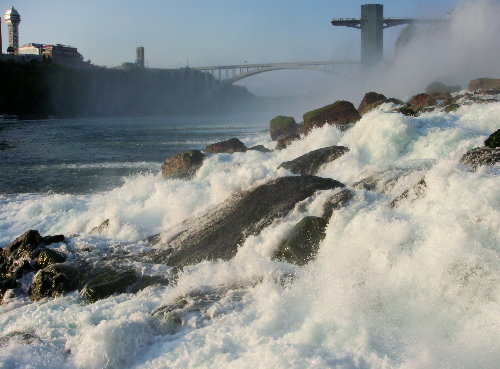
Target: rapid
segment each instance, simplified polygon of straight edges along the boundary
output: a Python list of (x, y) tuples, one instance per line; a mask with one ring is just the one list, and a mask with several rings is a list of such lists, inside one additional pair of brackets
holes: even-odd
[[(465, 152), (482, 144), (500, 123), (500, 102), (466, 105), (449, 114), (438, 109), (412, 118), (392, 111), (389, 103), (365, 115), (345, 133), (330, 125), (319, 128), (280, 151), (209, 155), (192, 180), (165, 179), (158, 173), (162, 160), (138, 156), (122, 165), (103, 160), (84, 164), (91, 168), (101, 167), (143, 169), (121, 175), (119, 182), (108, 181), (104, 188), (69, 191), (45, 191), (45, 187), (21, 193), (0, 193), (0, 248), (5, 246), (28, 229), (37, 229), (42, 234), (65, 234), (69, 241), (52, 246), (58, 250), (83, 256), (96, 263), (108, 255), (129, 255), (129, 264), (139, 273), (161, 275), (170, 272), (167, 266), (134, 259), (133, 255), (153, 248), (145, 239), (156, 233), (168, 234), (186, 219), (204, 215), (233, 194), (290, 173), (278, 165), (321, 147), (337, 145), (349, 147), (349, 153), (321, 167), (318, 176), (339, 180), (355, 193), (347, 206), (333, 213), (316, 258), (302, 267), (271, 259), (275, 248), (295, 224), (306, 215), (321, 215), (323, 203), (337, 190), (320, 191), (256, 234), (246, 238), (231, 261), (204, 262), (185, 268), (169, 286), (152, 285), (136, 293), (119, 294), (89, 304), (77, 292), (32, 303), (27, 297), (5, 297), (0, 309), (0, 337), (13, 332), (27, 332), (34, 337), (29, 345), (19, 340), (0, 341), (0, 368), (342, 368), (396, 368), (400, 369), (455, 368), (497, 368), (500, 361), (499, 257), (500, 235), (500, 173), (498, 164), (471, 171), (458, 161)], [(200, 308), (185, 311), (180, 329), (169, 330), (151, 313), (183, 296), (193, 296), (192, 291), (203, 291), (214, 298)], [(233, 131), (248, 147), (260, 143), (273, 150), (275, 144), (258, 124), (254, 129)], [(423, 198), (405, 198), (396, 208), (390, 202), (425, 176), (427, 188)], [(202, 148), (196, 143), (217, 141), (214, 134), (199, 141), (186, 135), (182, 147)], [(91, 230), (107, 218), (111, 225), (100, 235), (91, 234)], [(368, 190), (354, 184), (371, 176), (375, 186)]]

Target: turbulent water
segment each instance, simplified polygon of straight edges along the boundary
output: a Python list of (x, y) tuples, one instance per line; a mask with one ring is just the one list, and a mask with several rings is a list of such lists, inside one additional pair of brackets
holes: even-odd
[[(467, 150), (478, 146), (499, 127), (500, 107), (498, 103), (467, 105), (450, 114), (438, 111), (413, 117), (378, 109), (366, 115), (352, 128), (344, 132), (326, 125), (281, 151), (211, 155), (191, 181), (165, 180), (158, 173), (162, 159), (170, 153), (203, 147), (208, 143), (238, 135), (248, 146), (259, 143), (274, 148), (263, 125), (199, 123), (185, 126), (147, 121), (73, 121), (2, 123), (2, 158), (0, 180), (0, 246), (4, 246), (28, 229), (38, 229), (40, 233), (74, 235), (67, 243), (54, 246), (68, 254), (88, 250), (89, 259), (116, 253), (150, 250), (145, 237), (170, 230), (187, 218), (202, 215), (237, 191), (289, 173), (278, 165), (320, 147), (343, 145), (351, 150), (335, 161), (323, 166), (318, 175), (343, 182), (356, 193), (348, 206), (333, 213), (316, 259), (303, 268), (270, 259), (283, 236), (305, 215), (321, 215), (323, 202), (335, 191), (323, 191), (296, 207), (292, 212), (244, 241), (233, 261), (207, 262), (185, 268), (174, 285), (149, 287), (135, 294), (120, 294), (89, 305), (77, 293), (33, 303), (26, 298), (8, 298), (0, 308), (0, 335), (18, 331), (38, 336), (30, 345), (14, 339), (0, 345), (0, 368), (407, 368), (497, 368), (500, 361), (500, 312), (499, 305), (500, 185), (498, 165), (471, 172), (458, 161)], [(168, 333), (151, 313), (192, 290), (225, 291), (204, 310), (186, 315), (181, 329)], [(424, 177), (427, 185), (424, 198), (404, 200), (394, 209), (390, 201)], [(169, 267), (131, 261), (137, 272), (165, 274)], [(111, 224), (102, 236), (90, 235), (90, 230), (108, 218)], [(351, 185), (370, 176), (377, 184), (371, 191)]]

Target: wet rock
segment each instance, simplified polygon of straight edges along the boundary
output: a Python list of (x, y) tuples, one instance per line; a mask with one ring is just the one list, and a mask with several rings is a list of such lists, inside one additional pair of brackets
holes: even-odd
[(37, 230), (29, 230), (9, 244), (3, 251), (4, 255), (9, 255), (15, 257), (23, 252), (28, 254), (34, 251), (39, 246), (43, 245), (43, 239)]
[(61, 234), (60, 235), (50, 236), (45, 236), (42, 238), (45, 246), (56, 243), (64, 242), (65, 240), (65, 236)]
[(444, 108), (444, 111), (447, 113), (453, 112), (457, 110), (460, 106), (461, 105), (457, 104), (453, 103), (453, 104), (446, 105)]
[(273, 151), (269, 149), (262, 145), (257, 145), (249, 148), (248, 150), (253, 150), (266, 153), (269, 152)]
[(184, 153), (174, 155), (164, 160), (161, 171), (163, 178), (172, 178), (189, 179), (193, 177), (196, 172), (202, 165), (203, 161), (205, 158), (205, 154), (198, 150), (194, 150)]
[(494, 133), (490, 135), (486, 141), (484, 142), (485, 146), (485, 147), (492, 148), (496, 148), (500, 147), (500, 129), (499, 129), (494, 132)]
[(460, 91), (461, 90), (461, 86), (457, 85), (447, 85), (443, 83), (439, 82), (433, 82), (427, 86), (425, 92), (428, 94), (433, 94), (436, 99), (437, 94), (448, 94), (454, 92)]
[(408, 101), (408, 103), (415, 112), (416, 112), (424, 108), (436, 105), (437, 103), (436, 99), (431, 95), (426, 93), (422, 93), (414, 96)]
[(369, 191), (373, 191), (382, 194), (384, 194), (391, 191), (394, 186), (397, 182), (406, 172), (402, 170), (387, 170), (380, 173), (375, 173), (353, 184), (352, 187), (357, 189), (361, 189)]
[(300, 139), (300, 136), (296, 134), (292, 135), (290, 135), (280, 139), (277, 141), (276, 150), (283, 150), (293, 142)]
[(486, 78), (478, 78), (480, 79), (475, 79), (470, 81), (468, 85), (468, 90), (472, 91), (481, 89), (482, 90), (496, 89), (500, 88), (500, 79)]
[(314, 150), (293, 160), (280, 164), (278, 168), (284, 168), (295, 174), (306, 175), (315, 175), (319, 169), (323, 164), (328, 163), (337, 159), (350, 150), (346, 147), (340, 146), (332, 146)]
[(500, 161), (500, 148), (495, 148), (486, 147), (482, 148), (475, 148), (464, 154), (460, 160), (460, 162), (464, 164), (472, 170), (476, 171), (478, 167), (483, 166), (490, 166)]
[(92, 229), (90, 232), (90, 234), (102, 234), (108, 229), (110, 224), (110, 220), (109, 219), (105, 219), (100, 225), (93, 228)]
[(65, 261), (66, 259), (66, 255), (51, 249), (42, 249), (38, 254), (37, 261), (39, 265), (42, 269), (50, 265), (61, 263)]
[(359, 114), (363, 115), (372, 110), (371, 106), (377, 102), (385, 100), (386, 98), (383, 94), (379, 94), (375, 92), (369, 92), (364, 95), (364, 96), (357, 110), (358, 110)]
[(292, 135), (298, 135), (298, 127), (293, 117), (281, 116), (277, 116), (270, 121), (270, 135), (272, 140), (275, 141), (281, 138)]
[(427, 185), (425, 181), (425, 178), (422, 178), (417, 184), (410, 189), (405, 190), (404, 192), (391, 201), (391, 207), (395, 208), (396, 207), (400, 204), (400, 202), (406, 199), (413, 201), (424, 197), (426, 192)]
[(335, 194), (327, 200), (323, 206), (323, 212), (322, 217), (325, 219), (330, 219), (334, 211), (345, 207), (348, 202), (353, 198), (354, 194), (351, 190), (345, 189)]
[(132, 293), (136, 293), (148, 287), (155, 285), (167, 286), (170, 282), (169, 279), (163, 276), (153, 276), (145, 275), (140, 278), (131, 286), (130, 291)]
[(41, 340), (39, 337), (34, 334), (26, 332), (16, 331), (14, 331), (9, 333), (4, 336), (0, 337), (0, 347), (4, 347), (8, 345), (11, 341), (15, 341), (22, 344), (26, 344), (29, 345)]
[(69, 292), (79, 289), (81, 284), (82, 272), (81, 267), (76, 265), (64, 264), (55, 264), (49, 266), (46, 268), (37, 272), (33, 279), (32, 283), (29, 289), (29, 296), (31, 300), (36, 301), (46, 297), (54, 297), (61, 296)]
[(417, 115), (415, 111), (410, 106), (406, 105), (405, 106), (398, 108), (394, 109), (394, 111), (402, 114), (406, 116), (412, 117)]
[(360, 116), (357, 110), (353, 105), (353, 104), (347, 101), (337, 101), (337, 102), (309, 112), (304, 115), (304, 130), (306, 134), (316, 127), (321, 127), (326, 124), (334, 125), (343, 130), (347, 129), (360, 119)]
[(243, 142), (236, 138), (231, 138), (231, 139), (215, 143), (207, 146), (204, 151), (210, 153), (214, 154), (219, 153), (228, 153), (243, 152), (247, 151), (247, 148)]
[[(269, 225), (276, 219), (284, 216), (292, 210), (297, 203), (313, 195), (316, 191), (332, 189), (345, 186), (343, 184), (332, 179), (309, 176), (299, 176), (295, 177), (282, 177), (251, 189), (236, 194), (210, 213), (204, 217), (192, 219), (187, 230), (176, 237), (164, 248), (155, 250), (150, 256), (154, 262), (165, 262), (169, 265), (181, 267), (198, 263), (205, 260), (229, 260), (237, 254), (238, 247), (248, 235), (259, 233), (263, 228)], [(174, 250), (169, 254), (171, 246)]]
[(136, 282), (137, 278), (134, 271), (107, 270), (100, 273), (95, 277), (90, 279), (85, 285), (82, 291), (82, 296), (90, 302), (94, 302), (108, 297), (114, 294), (126, 292), (129, 287)]
[(4, 278), (0, 279), (0, 298), (4, 295), (7, 290), (16, 288), (17, 287), (17, 283), (16, 279), (12, 276), (13, 277)]
[(328, 223), (328, 221), (321, 217), (308, 216), (302, 219), (299, 223), (295, 225), (287, 239), (281, 244), (275, 254), (275, 258), (301, 266), (306, 264), (315, 257), (318, 251), (320, 242), (325, 238), (325, 229)]

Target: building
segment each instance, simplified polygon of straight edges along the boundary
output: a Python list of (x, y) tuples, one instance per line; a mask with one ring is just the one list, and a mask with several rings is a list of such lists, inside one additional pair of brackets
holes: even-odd
[(143, 68), (145, 67), (144, 48), (145, 47), (140, 46), (136, 48), (136, 63), (139, 67)]
[(55, 45), (43, 45), (41, 53), (42, 57), (49, 62), (65, 66), (70, 67), (80, 68), (86, 66), (87, 64), (83, 62), (83, 58), (76, 48), (66, 45), (59, 44)]
[(41, 56), (42, 54), (43, 47), (44, 45), (42, 44), (34, 43), (31, 43), (24, 45), (18, 49), (18, 54), (23, 55), (37, 55)]
[(21, 18), (17, 10), (12, 6), (11, 9), (7, 10), (5, 14), (5, 21), (8, 27), (9, 45), (8, 49), (12, 53), (17, 53), (19, 46), (19, 23), (21, 22)]

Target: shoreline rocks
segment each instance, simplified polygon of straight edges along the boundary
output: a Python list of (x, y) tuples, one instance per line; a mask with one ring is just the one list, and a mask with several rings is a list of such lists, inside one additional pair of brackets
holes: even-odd
[(321, 166), (337, 159), (350, 150), (346, 147), (342, 146), (331, 146), (329, 147), (321, 148), (310, 152), (299, 157), (293, 160), (281, 163), (278, 168), (284, 168), (295, 174), (304, 175), (315, 175)]
[(272, 140), (276, 141), (280, 139), (291, 135), (295, 135), (299, 134), (298, 130), (298, 125), (293, 117), (283, 116), (277, 116), (270, 121), (270, 135)]
[(361, 117), (357, 110), (351, 102), (340, 100), (330, 105), (305, 113), (303, 117), (304, 119), (304, 131), (306, 134), (316, 127), (321, 127), (326, 124), (335, 125), (341, 130), (345, 130), (358, 121)]
[(193, 150), (185, 153), (174, 155), (164, 160), (161, 170), (162, 175), (164, 178), (168, 178), (189, 179), (193, 177), (198, 169), (201, 167), (205, 158), (205, 154), (198, 150)]
[(232, 138), (227, 140), (218, 142), (207, 146), (204, 151), (212, 154), (225, 153), (246, 152), (248, 149), (244, 143), (237, 138)]

